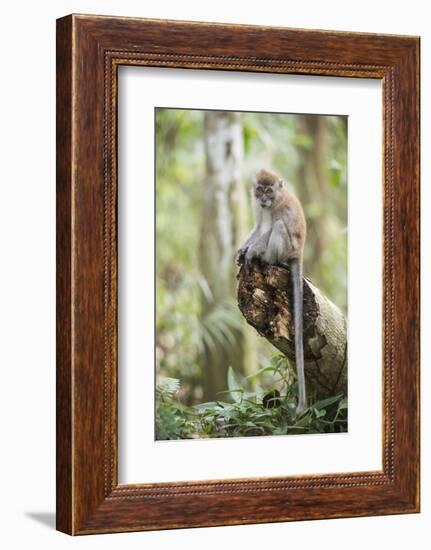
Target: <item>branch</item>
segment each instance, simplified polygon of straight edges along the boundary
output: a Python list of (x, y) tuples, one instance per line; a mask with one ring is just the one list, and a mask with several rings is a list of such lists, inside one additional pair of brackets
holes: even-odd
[[(319, 397), (325, 397), (347, 392), (347, 325), (343, 313), (309, 281), (304, 278), (304, 348), (305, 370), (308, 388), (314, 390)], [(261, 265), (254, 262), (248, 271), (242, 266), (238, 275), (238, 306), (246, 320), (261, 335), (290, 359), (294, 361), (293, 294), (289, 270), (280, 266)]]

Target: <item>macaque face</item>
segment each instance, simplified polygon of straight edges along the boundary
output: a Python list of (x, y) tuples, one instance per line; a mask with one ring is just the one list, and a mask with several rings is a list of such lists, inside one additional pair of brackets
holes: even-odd
[(273, 207), (277, 199), (277, 192), (279, 188), (278, 183), (272, 184), (264, 183), (257, 181), (254, 187), (254, 192), (256, 199), (261, 207), (261, 208), (265, 209), (269, 209)]

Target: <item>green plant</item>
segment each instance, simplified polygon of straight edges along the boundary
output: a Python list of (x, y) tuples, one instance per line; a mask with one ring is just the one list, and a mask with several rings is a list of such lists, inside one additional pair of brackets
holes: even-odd
[(190, 410), (177, 402), (173, 401), (173, 398), (180, 388), (180, 380), (172, 378), (161, 378), (156, 385), (156, 409), (155, 428), (157, 440), (170, 440), (190, 437), (194, 430), (194, 425), (189, 421)]
[[(299, 417), (296, 413), (297, 389), (294, 372), (288, 360), (281, 353), (273, 354), (270, 365), (241, 380), (231, 367), (228, 371), (227, 389), (224, 393), (225, 399), (201, 404), (191, 407), (186, 407), (174, 400), (179, 387), (179, 381), (175, 379), (161, 379), (157, 386), (156, 439), (210, 438), (269, 435), (286, 435), (347, 432), (347, 400), (342, 394), (319, 400), (311, 399), (311, 404)], [(259, 378), (261, 382), (252, 392), (248, 387), (250, 378)], [(271, 384), (264, 380), (269, 377)]]
[(290, 381), (291, 372), (283, 372), (282, 366), (286, 360), (283, 356), (277, 356), (270, 367), (260, 370), (254, 376), (267, 372), (279, 373), (285, 390), (284, 396), (277, 388), (272, 388), (264, 392), (261, 387), (255, 392), (248, 391), (238, 381), (232, 369), (229, 369), (227, 393), (232, 397), (233, 403), (220, 401), (202, 404), (194, 407), (198, 414), (202, 433), (209, 437), (223, 437), (269, 435), (279, 435), (313, 433), (343, 432), (347, 430), (347, 400), (341, 395), (313, 402), (300, 416), (296, 416), (296, 384)]
[(159, 379), (156, 385), (156, 397), (158, 400), (165, 401), (171, 399), (174, 395), (179, 390), (180, 386), (180, 380), (173, 378), (166, 377)]
[(157, 440), (174, 440), (178, 439), (191, 438), (194, 432), (194, 425), (189, 419), (190, 412), (184, 407), (179, 404), (172, 402), (163, 402), (158, 405), (156, 412), (156, 423), (155, 421), (156, 437)]

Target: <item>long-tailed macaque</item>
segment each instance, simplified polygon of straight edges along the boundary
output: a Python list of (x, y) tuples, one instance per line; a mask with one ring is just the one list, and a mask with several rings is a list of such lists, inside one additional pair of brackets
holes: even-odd
[(303, 209), (298, 199), (286, 189), (284, 182), (275, 173), (262, 169), (257, 173), (252, 190), (252, 198), (256, 221), (254, 228), (238, 252), (238, 262), (244, 261), (247, 268), (254, 258), (272, 265), (289, 266), (293, 282), (294, 298), (294, 321), (296, 366), (298, 385), (298, 395), (297, 414), (302, 413), (307, 406), (304, 367), (303, 338), (303, 252), (306, 235), (306, 224)]

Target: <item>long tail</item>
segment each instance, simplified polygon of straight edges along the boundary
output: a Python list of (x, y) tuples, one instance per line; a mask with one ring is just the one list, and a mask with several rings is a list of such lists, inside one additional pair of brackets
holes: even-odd
[(303, 285), (302, 262), (300, 258), (291, 260), (290, 265), (290, 271), (293, 279), (294, 301), (294, 320), (295, 342), (295, 350), (296, 366), (298, 385), (298, 397), (297, 414), (302, 413), (307, 406), (307, 402), (305, 382), (304, 363), (303, 336)]

